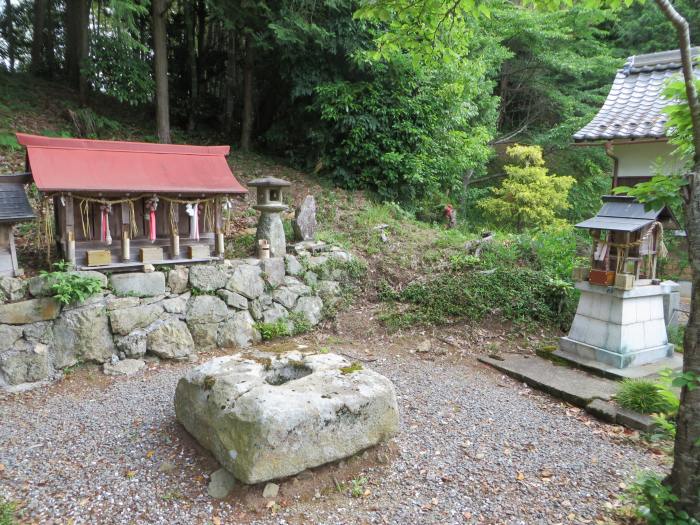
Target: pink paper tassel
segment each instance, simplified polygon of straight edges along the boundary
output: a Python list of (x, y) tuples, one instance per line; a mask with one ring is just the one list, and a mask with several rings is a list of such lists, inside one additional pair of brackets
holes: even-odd
[(156, 238), (156, 217), (155, 210), (151, 209), (150, 211), (149, 218), (149, 238), (151, 242), (155, 242)]

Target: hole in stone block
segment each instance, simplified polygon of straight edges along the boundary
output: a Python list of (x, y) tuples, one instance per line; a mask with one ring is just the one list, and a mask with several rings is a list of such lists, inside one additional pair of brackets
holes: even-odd
[(301, 363), (288, 363), (283, 366), (275, 368), (269, 371), (265, 378), (266, 382), (271, 385), (278, 386), (294, 380), (302, 378), (311, 374), (312, 370), (307, 366)]

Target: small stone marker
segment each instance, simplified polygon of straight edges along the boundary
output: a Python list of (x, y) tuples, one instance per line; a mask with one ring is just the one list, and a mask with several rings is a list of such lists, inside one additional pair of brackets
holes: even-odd
[(316, 213), (316, 205), (315, 198), (311, 195), (307, 195), (301, 205), (296, 210), (293, 225), (296, 240), (302, 241), (314, 239), (317, 228)]
[(263, 498), (268, 499), (275, 499), (279, 492), (279, 485), (272, 483), (267, 483), (263, 491)]
[(209, 485), (207, 490), (210, 497), (218, 499), (225, 499), (235, 484), (235, 478), (225, 469), (222, 468), (212, 473)]

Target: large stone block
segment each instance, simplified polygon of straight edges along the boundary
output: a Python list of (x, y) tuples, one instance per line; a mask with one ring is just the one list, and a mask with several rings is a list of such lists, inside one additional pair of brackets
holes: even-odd
[(16, 342), (22, 337), (23, 333), (23, 328), (18, 326), (8, 325), (0, 325), (0, 352), (13, 348)]
[(165, 293), (165, 276), (163, 272), (153, 272), (149, 273), (129, 273), (115, 274), (110, 277), (110, 283), (114, 291), (118, 295), (131, 295), (139, 297), (151, 297), (161, 295)]
[(45, 380), (49, 378), (52, 371), (49, 358), (49, 350), (48, 346), (42, 343), (32, 343), (22, 340), (16, 344), (12, 350), (8, 350), (0, 353), (0, 386), (5, 385), (15, 386), (17, 385)]
[(206, 265), (195, 265), (190, 268), (189, 277), (190, 286), (197, 289), (208, 292), (217, 290), (225, 287), (229, 277), (222, 266)]
[(167, 283), (172, 293), (180, 294), (185, 292), (188, 288), (189, 276), (189, 268), (184, 266), (177, 266), (168, 273)]
[(110, 311), (109, 316), (112, 330), (115, 334), (122, 335), (126, 335), (137, 329), (146, 327), (159, 318), (163, 313), (163, 308), (159, 303), (139, 306)]
[(245, 265), (237, 265), (225, 287), (229, 290), (238, 293), (249, 299), (255, 299), (264, 293), (265, 289), (265, 283), (261, 276), (262, 271), (259, 266)]
[(17, 301), (23, 299), (26, 295), (27, 288), (25, 280), (6, 276), (0, 276), (0, 304), (1, 304), (7, 301)]
[(391, 437), (398, 429), (398, 410), (394, 387), (388, 379), (374, 371), (362, 369), (351, 371), (347, 360), (335, 354), (303, 356), (296, 352), (268, 359), (250, 359), (234, 356), (218, 357), (189, 371), (178, 383), (175, 398), (176, 417), (202, 446), (212, 452), (219, 462), (237, 478), (246, 483), (257, 483), (296, 474), (304, 470), (347, 457)]
[(262, 260), (261, 265), (264, 278), (272, 287), (276, 287), (282, 284), (285, 278), (285, 263), (283, 257), (274, 257)]
[(195, 348), (193, 339), (185, 323), (175, 318), (157, 322), (155, 326), (150, 329), (147, 336), (147, 351), (164, 359), (169, 359), (182, 360), (186, 359), (195, 352)]
[(38, 299), (31, 299), (14, 303), (0, 305), (0, 323), (18, 325), (50, 320), (57, 318), (61, 310), (60, 303), (53, 298), (40, 298)]
[(53, 330), (54, 334), (55, 350), (54, 364), (57, 369), (76, 364), (79, 360), (103, 363), (110, 359), (116, 350), (110, 329), (105, 305), (102, 301), (92, 303), (85, 306), (64, 311), (59, 318), (55, 321)]
[(294, 312), (302, 314), (307, 321), (313, 326), (319, 323), (323, 317), (323, 302), (318, 296), (308, 296), (299, 298), (293, 310)]
[(248, 311), (240, 311), (235, 313), (219, 327), (218, 336), (218, 346), (222, 348), (246, 348), (261, 340), (260, 334), (254, 326), (255, 322)]

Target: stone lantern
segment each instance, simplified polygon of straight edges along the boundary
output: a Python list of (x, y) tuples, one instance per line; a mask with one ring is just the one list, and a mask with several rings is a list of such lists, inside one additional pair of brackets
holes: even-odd
[(283, 203), (283, 189), (290, 186), (290, 182), (273, 177), (263, 177), (249, 182), (248, 186), (256, 187), (257, 201), (253, 208), (262, 213), (258, 222), (256, 238), (259, 242), (262, 238), (269, 242), (271, 257), (283, 257), (286, 252), (286, 244), (284, 228), (280, 214), (288, 210), (288, 206)]

